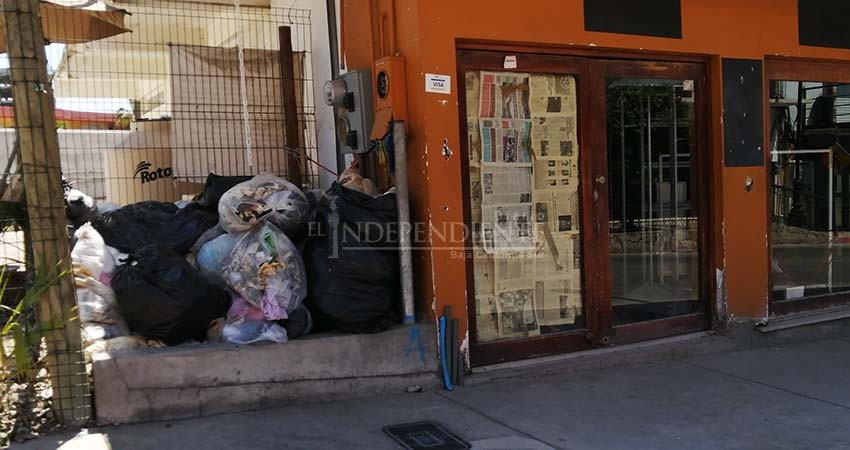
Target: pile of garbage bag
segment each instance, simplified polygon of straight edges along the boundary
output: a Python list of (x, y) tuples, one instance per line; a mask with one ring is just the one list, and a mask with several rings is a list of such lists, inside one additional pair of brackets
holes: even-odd
[[(281, 177), (265, 174), (252, 177), (225, 177), (209, 174), (202, 192), (192, 200), (175, 203), (148, 201), (117, 207), (101, 207), (90, 197), (78, 191), (66, 192), (66, 208), (73, 245), (72, 257), (80, 318), (88, 345), (94, 348), (115, 348), (107, 342), (148, 346), (175, 345), (187, 342), (216, 341), (245, 344), (263, 341), (282, 343), (312, 332), (331, 330), (360, 333), (381, 332), (396, 323), (399, 300), (397, 243), (389, 238), (397, 219), (394, 193), (376, 196), (335, 183), (327, 192), (317, 190), (304, 192)], [(342, 242), (339, 234), (366, 225)]]

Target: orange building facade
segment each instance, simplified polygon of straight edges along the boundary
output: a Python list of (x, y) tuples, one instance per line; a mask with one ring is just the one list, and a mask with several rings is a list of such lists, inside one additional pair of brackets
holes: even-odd
[[(834, 256), (843, 199), (818, 200), (825, 188), (799, 188), (828, 160), (840, 165), (839, 156), (786, 156), (804, 144), (770, 144), (775, 125), (771, 102), (788, 105), (793, 139), (811, 135), (792, 104), (809, 112), (818, 98), (840, 90), (850, 81), (850, 49), (801, 45), (801, 13), (795, 0), (714, 1), (678, 0), (681, 38), (594, 31), (582, 0), (513, 2), (465, 0), (342, 0), (342, 56), (347, 70), (373, 70), (375, 61), (391, 55), (405, 59), (409, 170), (412, 220), (428, 225), (414, 253), (414, 282), (419, 318), (431, 321), (449, 304), (460, 321), (461, 345), (475, 365), (660, 337), (688, 330), (673, 324), (618, 334), (616, 271), (645, 269), (661, 253), (685, 258), (684, 247), (630, 251), (622, 244), (622, 258), (611, 253), (614, 230), (629, 221), (636, 233), (664, 233), (648, 225), (673, 216), (699, 214), (698, 248), (699, 294), (703, 308), (697, 329), (709, 329), (727, 321), (765, 321), (778, 312), (772, 305), (798, 299), (811, 308), (843, 301), (841, 284), (833, 281), (833, 258), (829, 260), (829, 279), (821, 283), (793, 277), (778, 288), (777, 275), (794, 272), (781, 256), (779, 264), (771, 245), (793, 224), (829, 241), (825, 251)], [(455, 224), (470, 224), (470, 178), (470, 145), (468, 125), (487, 115), (470, 113), (470, 92), (479, 95), (487, 74), (530, 74), (532, 98), (537, 74), (562, 74), (575, 89), (578, 157), (578, 204), (582, 214), (569, 229), (580, 229), (575, 242), (580, 246), (584, 318), (565, 331), (490, 342), (480, 336), (485, 315), (476, 301), (474, 260), (447, 231)], [(686, 159), (671, 149), (640, 167), (649, 171), (645, 186), (650, 203), (639, 220), (626, 219), (639, 200), (631, 192), (638, 179), (626, 174), (628, 127), (621, 125), (622, 141), (614, 128), (612, 95), (624, 92), (633, 97), (619, 97), (625, 118), (627, 102), (637, 99), (634, 114), (655, 108), (654, 90), (669, 90), (673, 109), (690, 117), (690, 125), (676, 125), (682, 118), (669, 117), (673, 146), (690, 155)], [(740, 103), (746, 117), (746, 98), (751, 95), (760, 101), (762, 127), (755, 129), (763, 139), (732, 150), (729, 138), (737, 138), (730, 125)], [(750, 63), (757, 88), (743, 93), (728, 85), (736, 78), (734, 60)], [(776, 216), (784, 163), (796, 185), (787, 188), (788, 215)], [(639, 292), (656, 285), (666, 289), (671, 269), (654, 269)], [(450, 88), (439, 93), (427, 88), (426, 73), (450, 76)], [(836, 205), (825, 225), (800, 226), (803, 220), (814, 224), (823, 202)], [(800, 214), (804, 189), (812, 191), (811, 215)], [(691, 167), (679, 180), (673, 169), (679, 160)], [(679, 243), (685, 226), (669, 220)], [(677, 143), (674, 128), (688, 134), (689, 143)], [(649, 141), (659, 132), (649, 117), (647, 132)], [(812, 250), (808, 260), (820, 265), (820, 250)], [(800, 92), (810, 88), (818, 95), (802, 100)], [(541, 149), (531, 142), (532, 159), (540, 157)], [(676, 196), (688, 197), (691, 204), (680, 207)], [(658, 78), (678, 81), (656, 83), (639, 81)], [(800, 91), (782, 90), (780, 80)], [(611, 20), (613, 29), (624, 22), (622, 17)], [(817, 147), (833, 153), (833, 144)], [(504, 281), (496, 268), (496, 285)], [(620, 166), (623, 178), (612, 172)], [(574, 338), (556, 337), (571, 332)]]

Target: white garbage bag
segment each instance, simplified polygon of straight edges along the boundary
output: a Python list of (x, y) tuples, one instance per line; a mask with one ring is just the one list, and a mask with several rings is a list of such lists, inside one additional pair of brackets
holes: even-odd
[(97, 333), (92, 333), (88, 340), (107, 339), (129, 335), (129, 329), (119, 311), (114, 292), (111, 287), (90, 276), (78, 272), (74, 274), (79, 320), (85, 330), (92, 326), (101, 331)]
[(86, 342), (129, 335), (129, 330), (119, 311), (114, 292), (110, 286), (112, 276), (116, 268), (115, 259), (99, 233), (87, 222), (75, 232), (76, 242), (71, 254), (76, 292), (79, 320), (86, 333)]
[(115, 262), (100, 234), (87, 222), (79, 228), (75, 233), (76, 243), (71, 253), (72, 263), (80, 269), (84, 270), (88, 275), (95, 279), (108, 284), (115, 269)]

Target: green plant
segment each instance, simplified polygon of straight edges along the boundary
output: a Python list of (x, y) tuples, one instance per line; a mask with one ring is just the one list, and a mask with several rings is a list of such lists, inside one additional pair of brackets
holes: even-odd
[[(40, 322), (38, 326), (32, 327), (28, 326), (28, 312), (34, 308), (48, 289), (69, 273), (67, 270), (62, 270), (60, 261), (54, 270), (48, 270), (44, 267), (35, 271), (32, 282), (24, 294), (14, 307), (5, 306), (0, 302), (0, 309), (9, 314), (0, 331), (0, 342), (5, 343), (10, 336), (13, 344), (11, 351), (7, 353), (6, 344), (0, 345), (0, 382), (13, 373), (20, 381), (31, 381), (38, 371), (37, 365), (38, 359), (38, 348), (44, 332), (55, 326), (52, 319)], [(0, 300), (6, 295), (9, 276), (6, 271), (0, 271)], [(14, 371), (10, 370), (12, 361), (14, 364)]]
[(119, 108), (116, 113), (116, 119), (112, 127), (117, 130), (129, 130), (133, 117), (132, 112), (127, 110), (123, 108)]

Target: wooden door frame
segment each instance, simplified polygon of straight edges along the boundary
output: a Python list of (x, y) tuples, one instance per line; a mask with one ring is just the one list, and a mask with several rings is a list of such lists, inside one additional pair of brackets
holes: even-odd
[[(770, 81), (806, 81), (830, 83), (850, 83), (850, 62), (845, 61), (767, 56), (765, 60), (764, 81), (764, 135), (765, 149), (770, 149)], [(769, 184), (766, 199), (767, 204), (768, 254), (767, 263), (768, 283), (768, 309), (770, 315), (782, 315), (832, 306), (850, 304), (850, 291), (841, 293), (825, 294), (789, 300), (773, 300), (773, 288), (774, 278), (772, 269), (773, 249), (772, 186)], [(766, 183), (772, 184), (770, 151), (765, 151), (764, 171)]]
[[(524, 359), (591, 348), (596, 345), (593, 338), (599, 334), (591, 332), (600, 325), (590, 321), (591, 314), (585, 314), (587, 320), (585, 329), (521, 339), (489, 342), (478, 342), (474, 276), (474, 261), (466, 257), (467, 300), (470, 335), (470, 358), (472, 366), (480, 366), (518, 359)], [(457, 67), (459, 118), (460, 130), (467, 132), (467, 120), (465, 75), (466, 71), (487, 71), (533, 73), (557, 73), (574, 75), (576, 79), (576, 91), (580, 94), (589, 77), (587, 60), (580, 58), (556, 55), (523, 55), (521, 69), (503, 69), (506, 52), (459, 49), (457, 53)], [(582, 200), (582, 210), (580, 215), (582, 243), (582, 267), (586, 257), (593, 252), (591, 248), (592, 239), (585, 239), (584, 234), (594, 228), (589, 215), (585, 213), (584, 193), (585, 183), (590, 183), (589, 166), (591, 158), (581, 143), (588, 139), (590, 122), (581, 117), (589, 117), (588, 102), (577, 101), (577, 124), (579, 147), (579, 195)], [(471, 224), (471, 211), (469, 185), (469, 155), (468, 141), (464, 135), (460, 140), (462, 152), (462, 175), (464, 218), (466, 224)], [(582, 295), (585, 311), (598, 307), (602, 291), (594, 289), (596, 279), (583, 269)], [(471, 233), (467, 233), (466, 249), (473, 249)]]
[[(696, 190), (696, 207), (698, 218), (698, 275), (699, 299), (702, 311), (695, 313), (616, 326), (612, 325), (615, 343), (619, 345), (703, 330), (710, 328), (715, 293), (713, 271), (713, 212), (711, 206), (712, 193), (714, 188), (711, 173), (711, 144), (709, 134), (709, 96), (707, 78), (708, 65), (690, 62), (629, 61), (604, 59), (591, 62), (601, 76), (595, 77), (595, 81), (602, 84), (601, 94), (592, 98), (605, 117), (606, 105), (605, 79), (610, 78), (650, 78), (694, 80), (696, 137), (695, 158), (696, 167), (694, 171), (699, 182), (700, 189)], [(596, 132), (594, 146), (607, 152), (607, 133)], [(610, 254), (606, 253), (606, 259), (610, 259)], [(607, 221), (607, 207), (605, 213)], [(607, 166), (604, 171), (607, 175)]]
[[(477, 338), (473, 261), (466, 259), (467, 297), (471, 366), (478, 366), (611, 345), (612, 319), (609, 251), (600, 252), (592, 250), (592, 242), (609, 242), (607, 185), (595, 203), (591, 195), (585, 195), (585, 190), (593, 186), (598, 175), (608, 177), (606, 158), (590, 158), (591, 148), (607, 149), (607, 137), (593, 132), (591, 116), (605, 117), (605, 78), (596, 72), (602, 67), (594, 63), (608, 58), (607, 64), (636, 61), (640, 64), (666, 64), (678, 71), (686, 63), (701, 65), (701, 78), (694, 78), (700, 93), (697, 109), (698, 137), (698, 164), (704, 187), (698, 206), (700, 215), (700, 296), (706, 303), (706, 313), (671, 318), (618, 328), (618, 344), (668, 336), (681, 333), (685, 330), (710, 328), (710, 319), (715, 313), (715, 279), (707, 274), (715, 268), (714, 215), (712, 205), (714, 164), (710, 115), (711, 108), (708, 78), (711, 57), (704, 55), (646, 52), (616, 49), (580, 49), (564, 46), (470, 40), (457, 40), (457, 70), (459, 130), (467, 130), (465, 72), (470, 70), (507, 72), (568, 73), (576, 76), (578, 110), (577, 121), (580, 158), (580, 178), (583, 298), (586, 311), (586, 329), (524, 339), (478, 343)], [(468, 147), (466, 136), (461, 136), (464, 222), (470, 224)], [(504, 69), (504, 56), (523, 55), (516, 69)], [(589, 261), (601, 270), (583, 270)], [(471, 236), (467, 235), (466, 246), (471, 249)], [(587, 95), (588, 101), (580, 100)]]

